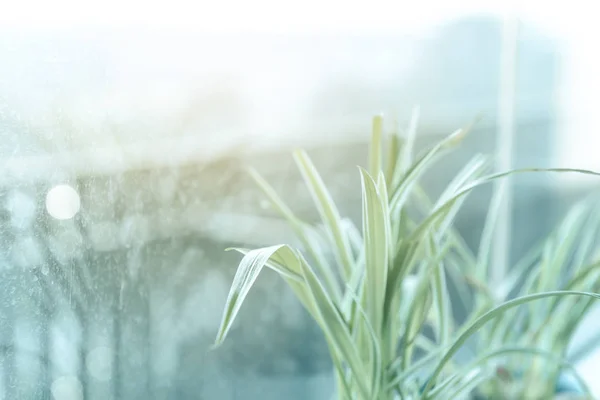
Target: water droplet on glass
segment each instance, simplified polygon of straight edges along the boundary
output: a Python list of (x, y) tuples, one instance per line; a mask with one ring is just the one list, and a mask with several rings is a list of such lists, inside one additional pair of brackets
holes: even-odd
[(46, 207), (49, 214), (54, 218), (60, 220), (67, 220), (73, 218), (79, 211), (81, 205), (79, 195), (74, 188), (65, 184), (58, 185), (49, 190), (46, 197)]
[(90, 351), (87, 355), (86, 360), (86, 365), (91, 376), (100, 381), (109, 381), (112, 374), (112, 352), (110, 348), (103, 346), (99, 346)]
[(80, 382), (76, 377), (72, 376), (64, 376), (57, 379), (52, 383), (51, 390), (52, 395), (55, 400), (83, 400), (83, 390), (82, 386)]

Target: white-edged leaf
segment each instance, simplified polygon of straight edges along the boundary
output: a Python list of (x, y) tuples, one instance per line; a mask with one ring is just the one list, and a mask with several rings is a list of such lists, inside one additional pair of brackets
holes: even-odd
[[(284, 264), (281, 258), (277, 257), (277, 251), (271, 257), (264, 265), (281, 275), (285, 279), (290, 279), (301, 283), (303, 282), (303, 278), (300, 270), (295, 270)], [(253, 250), (244, 248), (230, 248), (225, 251), (235, 251), (245, 256)], [(281, 261), (274, 261), (279, 260)]]
[[(584, 379), (580, 376), (575, 367), (564, 359), (552, 353), (536, 347), (520, 346), (504, 346), (498, 349), (483, 352), (478, 358), (470, 363), (448, 379), (451, 382), (455, 382), (465, 375), (466, 371), (479, 367), (484, 367), (489, 362), (501, 357), (508, 355), (514, 355), (519, 356), (519, 360), (523, 360), (524, 356), (528, 358), (539, 358), (563, 370), (569, 371), (573, 376), (586, 395), (590, 395), (589, 387), (585, 383)], [(432, 390), (432, 395), (434, 394)]]
[(223, 341), (227, 335), (249, 291), (259, 275), (263, 268), (274, 254), (285, 246), (283, 245), (277, 245), (253, 250), (249, 251), (244, 257), (240, 263), (237, 270), (229, 292), (224, 311), (215, 342), (214, 347), (219, 346)]
[(323, 277), (325, 286), (329, 294), (335, 298), (339, 298), (341, 295), (340, 288), (327, 257), (321, 249), (320, 239), (314, 231), (314, 228), (304, 222), (293, 213), (269, 183), (254, 169), (250, 168), (249, 171), (251, 177), (266, 196), (273, 207), (288, 223), (295, 233), (307, 252), (314, 261), (318, 273)]
[(462, 332), (453, 343), (443, 356), (432, 374), (430, 379), (423, 391), (423, 399), (429, 399), (428, 395), (441, 372), (445, 366), (467, 340), (489, 321), (501, 315), (512, 308), (538, 300), (555, 297), (570, 296), (575, 296), (588, 297), (596, 299), (600, 299), (600, 294), (586, 292), (572, 291), (552, 291), (552, 292), (538, 293), (524, 296), (510, 300), (500, 305), (489, 311), (464, 328)]
[(304, 277), (318, 316), (317, 320), (326, 336), (340, 354), (342, 358), (347, 364), (352, 374), (353, 379), (361, 393), (362, 396), (369, 396), (370, 392), (369, 384), (370, 380), (364, 365), (360, 357), (360, 351), (356, 346), (351, 335), (349, 327), (345, 323), (343, 316), (341, 312), (326, 293), (321, 283), (308, 263), (300, 256), (300, 260)]
[(380, 115), (376, 115), (378, 116), (373, 117), (372, 124), (372, 135), (370, 145), (370, 159), (369, 157), (370, 166), (369, 171), (372, 176), (377, 176), (382, 169), (382, 153), (383, 131), (383, 117)]
[(362, 186), (363, 220), (363, 232), (366, 260), (365, 289), (367, 297), (367, 313), (373, 326), (379, 338), (383, 325), (383, 309), (387, 279), (389, 256), (388, 246), (390, 242), (389, 214), (385, 214), (388, 208), (383, 205), (388, 202), (379, 191), (376, 184), (367, 171), (360, 169)]
[[(370, 359), (372, 374), (371, 391), (372, 389), (372, 398), (377, 398), (378, 394), (381, 389), (382, 379), (382, 372), (383, 368), (382, 363), (382, 357), (380, 345), (380, 338), (371, 324), (367, 313), (362, 307), (360, 298), (353, 296), (352, 299), (355, 303), (358, 314), (362, 316), (362, 321), (367, 329), (367, 331), (371, 340), (371, 355)], [(348, 288), (351, 292), (352, 288)]]
[(418, 179), (427, 168), (431, 166), (441, 151), (447, 149), (451, 144), (455, 142), (456, 138), (463, 135), (463, 130), (457, 130), (446, 138), (435, 145), (429, 150), (404, 173), (399, 183), (393, 186), (390, 203), (390, 210), (393, 216), (403, 207), (409, 197), (411, 188), (415, 185)]
[(386, 183), (389, 188), (393, 188), (395, 183), (397, 183), (395, 178), (397, 174), (400, 179), (400, 173), (396, 174), (397, 166), (399, 162), (401, 148), (407, 144), (403, 142), (402, 144), (398, 133), (397, 122), (398, 121), (394, 121), (394, 130), (390, 136), (388, 146), (387, 144), (388, 149), (386, 163), (385, 175), (386, 177)]
[(317, 170), (308, 156), (305, 151), (299, 150), (294, 153), (294, 157), (321, 217), (323, 223), (327, 228), (334, 249), (337, 262), (341, 269), (341, 274), (346, 281), (350, 277), (354, 266), (354, 262), (348, 238), (343, 229), (340, 214), (330, 194)]
[(464, 187), (447, 201), (439, 207), (433, 210), (427, 218), (420, 224), (415, 233), (417, 237), (421, 236), (428, 229), (443, 215), (461, 198), (477, 187), (493, 182), (498, 179), (505, 178), (514, 175), (526, 173), (537, 173), (541, 172), (554, 173), (574, 173), (588, 175), (600, 176), (600, 173), (591, 170), (564, 168), (525, 168), (523, 169), (517, 169), (503, 172), (486, 176), (475, 181), (469, 184)]

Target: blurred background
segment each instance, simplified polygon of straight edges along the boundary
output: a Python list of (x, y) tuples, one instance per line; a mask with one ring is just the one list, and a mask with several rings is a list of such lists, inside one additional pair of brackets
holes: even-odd
[[(567, 167), (599, 169), (597, 104), (600, 89), (597, 16), (577, 1), (562, 5), (530, 0), (518, 5), (497, 1), (424, 1), (410, 5), (381, 0), (362, 4), (337, 1), (163, 3), (105, 1), (97, 5), (65, 0), (46, 2), (29, 0), (4, 5), (0, 18), (0, 399), (327, 399), (333, 387), (327, 353), (318, 330), (275, 274), (261, 275), (225, 345), (217, 351), (209, 352), (239, 256), (222, 250), (233, 245), (256, 246), (293, 241), (285, 224), (270, 210), (243, 170), (249, 164), (260, 170), (299, 214), (312, 221), (317, 218), (289, 152), (298, 145), (308, 149), (345, 216), (360, 224), (360, 188), (355, 166), (366, 162), (371, 116), (383, 112), (388, 122), (407, 126), (413, 106), (420, 105), (421, 121), (417, 147), (421, 148), (482, 116), (463, 148), (426, 176), (425, 186), (434, 195), (472, 154), (503, 151), (510, 166)], [(570, 175), (523, 176), (511, 180), (510, 261), (550, 231), (572, 202), (598, 187), (598, 181)], [(456, 224), (475, 249), (491, 191), (482, 190), (471, 197)], [(584, 376), (594, 378), (600, 356), (589, 350), (578, 366)], [(514, 84), (502, 79), (503, 51), (512, 48)], [(573, 346), (584, 345), (600, 328), (591, 318)], [(513, 123), (502, 125), (508, 103), (514, 111)], [(517, 24), (514, 35), (502, 35), (506, 23)]]

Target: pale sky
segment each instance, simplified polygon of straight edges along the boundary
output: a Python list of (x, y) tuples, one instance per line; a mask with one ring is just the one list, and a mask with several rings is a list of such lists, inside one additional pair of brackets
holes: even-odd
[(411, 32), (426, 27), (431, 24), (472, 12), (502, 12), (511, 9), (526, 17), (549, 27), (554, 31), (579, 29), (593, 24), (586, 24), (594, 13), (586, 12), (583, 0), (555, 3), (539, 0), (520, 1), (510, 0), (434, 0), (409, 1), (387, 0), (359, 1), (343, 0), (304, 0), (295, 2), (276, 0), (208, 0), (192, 1), (179, 0), (167, 1), (125, 0), (84, 1), (74, 0), (1, 0), (0, 28), (40, 29), (55, 28), (73, 28), (85, 26), (108, 27), (142, 27), (196, 31), (225, 32), (246, 30), (275, 32), (366, 31), (382, 31)]
[[(140, 0), (102, 0), (93, 2), (78, 0), (0, 0), (0, 29), (38, 31), (47, 29), (110, 28), (149, 28), (163, 31), (216, 32), (256, 31), (286, 33), (355, 32), (419, 33), (441, 22), (468, 14), (481, 12), (501, 14), (511, 12), (542, 29), (544, 34), (564, 42), (563, 92), (560, 96), (566, 118), (579, 121), (576, 127), (572, 121), (563, 128), (568, 134), (561, 136), (559, 158), (566, 162), (587, 160), (590, 167), (600, 165), (596, 153), (596, 146), (588, 146), (591, 128), (599, 125), (596, 119), (596, 94), (600, 89), (600, 81), (597, 77), (600, 59), (597, 55), (595, 39), (600, 36), (598, 18), (592, 2), (573, 0), (566, 2), (555, 2), (543, 0), (419, 0), (415, 1), (381, 0), (360, 1), (350, 0), (298, 0), (293, 2), (278, 0), (178, 0), (162, 1)], [(589, 155), (581, 152), (589, 148)]]

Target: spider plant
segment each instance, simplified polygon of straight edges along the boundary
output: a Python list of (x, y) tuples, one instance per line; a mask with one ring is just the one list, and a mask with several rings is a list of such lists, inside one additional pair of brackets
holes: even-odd
[[(250, 174), (280, 215), (287, 220), (302, 245), (296, 248), (283, 244), (257, 249), (235, 249), (244, 255), (233, 280), (215, 343), (216, 347), (225, 339), (251, 287), (264, 267), (277, 271), (322, 330), (332, 360), (338, 398), (364, 400), (417, 399), (456, 399), (468, 397), (473, 389), (494, 376), (486, 367), (488, 361), (515, 349), (503, 347), (492, 353), (486, 353), (471, 366), (457, 366), (452, 358), (469, 338), (498, 316), (518, 306), (542, 299), (576, 295), (598, 298), (597, 294), (572, 291), (538, 293), (517, 298), (486, 309), (461, 329), (456, 328), (451, 314), (450, 299), (446, 283), (448, 254), (456, 249), (452, 223), (470, 190), (511, 174), (486, 175), (486, 159), (478, 154), (455, 176), (429, 210), (422, 212), (419, 179), (442, 155), (460, 144), (468, 129), (459, 129), (415, 158), (413, 152), (417, 121), (415, 112), (404, 141), (396, 132), (384, 140), (382, 118), (374, 117), (368, 169), (359, 168), (362, 199), (362, 230), (358, 229), (342, 218), (323, 180), (305, 151), (294, 151), (294, 158), (321, 218), (320, 226), (308, 223), (297, 216), (269, 184), (253, 169)], [(538, 357), (549, 358), (548, 354), (539, 351)], [(383, 141), (389, 150), (384, 154)]]
[[(503, 281), (492, 283), (489, 274), (491, 236), (497, 208), (490, 208), (478, 255), (472, 253), (455, 235), (455, 251), (451, 251), (446, 259), (448, 263), (461, 268), (464, 274), (464, 280), (458, 284), (462, 293), (474, 289), (474, 305), (470, 320), (477, 318), (485, 310), (515, 297), (557, 289), (596, 292), (600, 289), (600, 254), (597, 240), (600, 228), (600, 211), (597, 198), (593, 197), (574, 205), (551, 235), (528, 252), (509, 272)], [(587, 392), (585, 385), (577, 376), (570, 383), (565, 373), (572, 373), (572, 367), (565, 361), (568, 347), (575, 332), (593, 305), (592, 299), (559, 297), (542, 301), (502, 314), (489, 326), (482, 329), (476, 342), (476, 352), (509, 345), (525, 349), (536, 349), (564, 361), (557, 363), (550, 363), (539, 358), (532, 358), (518, 352), (497, 360), (490, 366), (496, 370), (495, 378), (479, 389), (485, 398), (496, 398), (519, 399), (526, 398), (545, 399), (562, 392), (579, 393)], [(494, 198), (491, 204), (499, 204)]]

